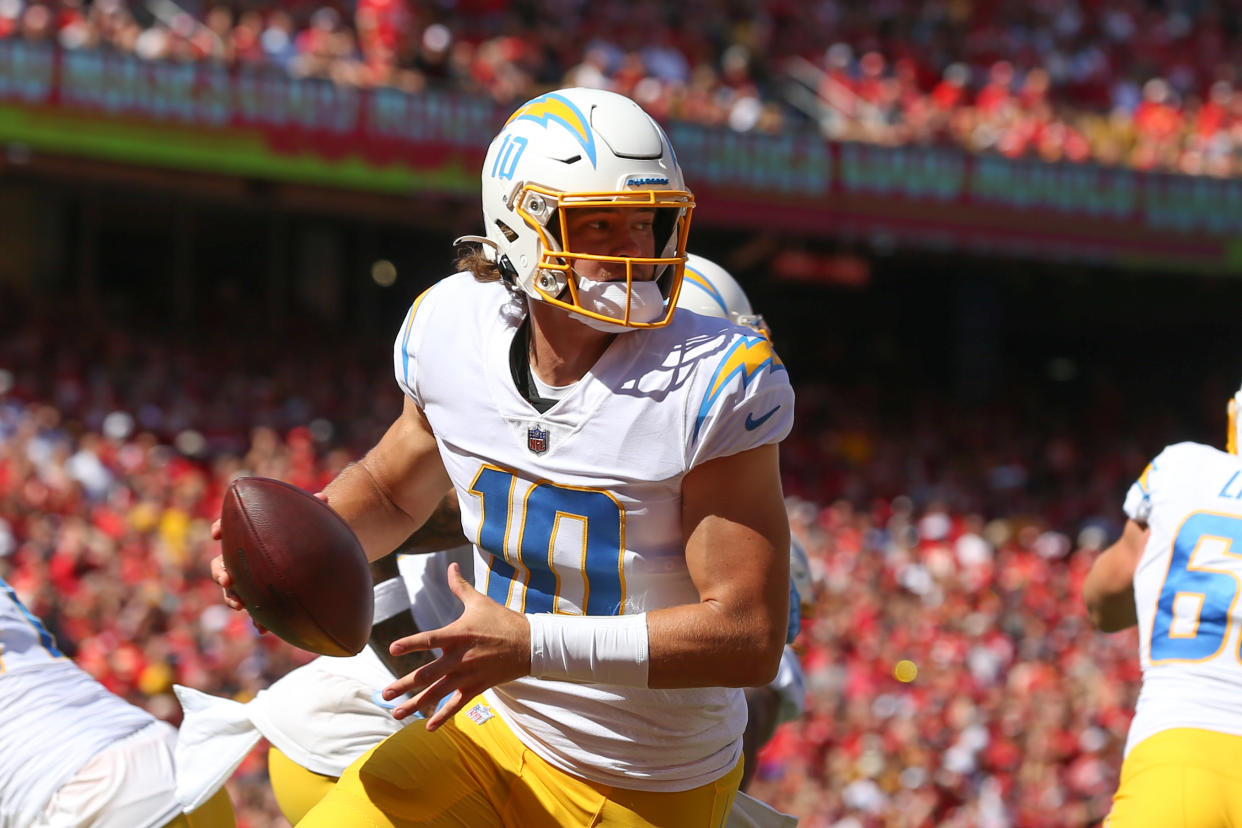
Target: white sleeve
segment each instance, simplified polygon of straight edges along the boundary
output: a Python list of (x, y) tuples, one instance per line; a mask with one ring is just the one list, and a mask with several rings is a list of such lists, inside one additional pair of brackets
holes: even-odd
[(414, 401), (421, 410), (423, 403), (417, 389), (417, 364), (416, 355), (430, 310), (425, 310), (420, 314), (420, 307), (433, 288), (429, 288), (417, 297), (407, 313), (395, 340), (393, 351), (395, 378), (402, 391)]
[(767, 338), (739, 336), (728, 348), (717, 364), (695, 410), (690, 411), (689, 467), (694, 467), (704, 462), (784, 439), (792, 428), (794, 412), (794, 394), (785, 368)]
[(1146, 524), (1150, 518), (1151, 506), (1151, 498), (1143, 483), (1144, 477), (1148, 474), (1145, 470), (1144, 475), (1131, 485), (1125, 497), (1123, 508), (1126, 515), (1136, 522)]
[(1183, 443), (1166, 447), (1151, 461), (1127, 492), (1123, 505), (1124, 512), (1130, 519), (1143, 524), (1149, 522), (1153, 500), (1153, 493), (1157, 492), (1162, 485), (1166, 485), (1173, 466), (1178, 465), (1178, 458), (1186, 456), (1186, 449), (1192, 445)]

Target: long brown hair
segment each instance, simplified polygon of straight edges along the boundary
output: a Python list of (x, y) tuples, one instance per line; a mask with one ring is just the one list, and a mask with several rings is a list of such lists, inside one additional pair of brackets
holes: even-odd
[(486, 257), (481, 247), (474, 245), (463, 245), (463, 251), (456, 260), (455, 264), (459, 272), (469, 271), (478, 282), (493, 282), (500, 281), (502, 277), (499, 267), (496, 262)]

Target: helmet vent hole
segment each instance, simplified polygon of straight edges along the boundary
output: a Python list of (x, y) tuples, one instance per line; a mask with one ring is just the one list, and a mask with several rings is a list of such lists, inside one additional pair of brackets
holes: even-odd
[(514, 242), (518, 237), (518, 233), (500, 220), (496, 220), (495, 223), (505, 237), (507, 241)]

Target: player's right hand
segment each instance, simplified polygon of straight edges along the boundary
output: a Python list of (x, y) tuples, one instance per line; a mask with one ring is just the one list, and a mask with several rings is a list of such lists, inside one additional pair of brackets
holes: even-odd
[(448, 586), (465, 607), (460, 617), (446, 627), (398, 639), (390, 647), (390, 653), (395, 656), (440, 649), (441, 655), (406, 676), (399, 678), (383, 690), (383, 698), (390, 700), (407, 693), (412, 699), (394, 708), (393, 714), (399, 721), (417, 711), (427, 716), (426, 729), (432, 732), (447, 721), (471, 699), (485, 690), (530, 674), (530, 640), (529, 623), (523, 615), (501, 605), (486, 595), (478, 593), (463, 576), (457, 562), (448, 566)]
[[(210, 566), (212, 579), (221, 587), (224, 602), (227, 606), (236, 611), (243, 611), (245, 607), (239, 596), (231, 589), (232, 579), (225, 566), (223, 555), (217, 555), (212, 560)], [(212, 525), (210, 531), (213, 540), (219, 541), (221, 537), (221, 522), (218, 518)], [(251, 617), (260, 634), (267, 632), (266, 628), (261, 625)]]
[(244, 605), (237, 594), (231, 590), (232, 579), (225, 566), (222, 554), (218, 555), (211, 560), (211, 574), (213, 579), (222, 589), (224, 601), (232, 610), (244, 610)]

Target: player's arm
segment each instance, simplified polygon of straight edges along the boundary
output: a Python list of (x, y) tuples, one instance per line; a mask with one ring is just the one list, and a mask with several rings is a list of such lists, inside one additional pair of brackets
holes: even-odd
[(650, 655), (648, 685), (653, 688), (681, 688), (695, 686), (756, 686), (768, 683), (776, 675), (783, 650), (788, 619), (790, 533), (781, 488), (777, 445), (769, 444), (712, 460), (692, 469), (683, 480), (683, 526), (687, 567), (700, 596), (699, 603), (652, 611), (647, 615)]
[(1149, 527), (1132, 519), (1128, 519), (1120, 538), (1095, 560), (1084, 582), (1083, 596), (1091, 622), (1103, 632), (1116, 632), (1137, 624), (1133, 587), (1134, 575), (1150, 534)]
[(347, 466), (324, 490), (329, 504), (353, 528), (370, 560), (374, 561), (395, 549), (429, 518), (452, 484), (445, 470), (430, 426), (422, 412), (410, 399), (406, 397), (402, 413), (373, 448), (358, 462)]
[(428, 519), (404, 541), (397, 551), (401, 553), (418, 554), (430, 554), (462, 545), (466, 540), (461, 523), (460, 509), (455, 490), (450, 490), (442, 499)]

